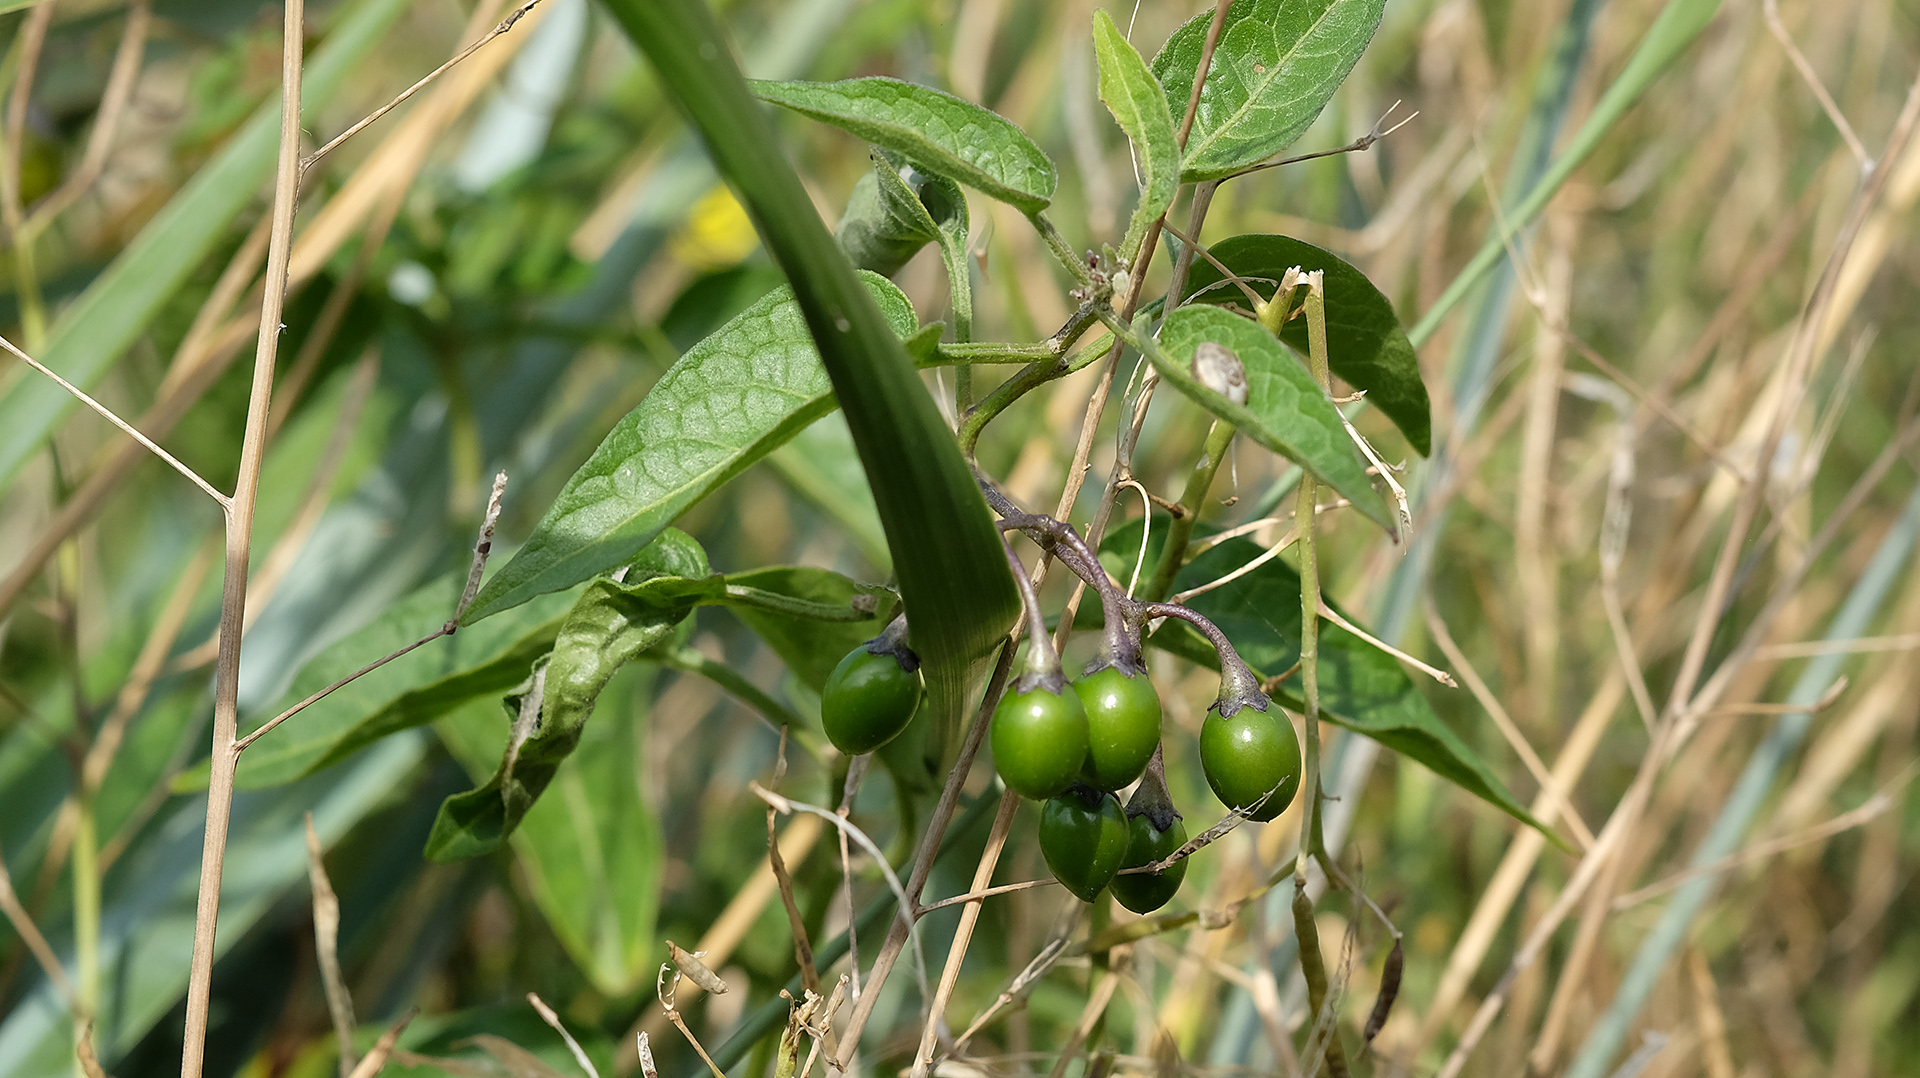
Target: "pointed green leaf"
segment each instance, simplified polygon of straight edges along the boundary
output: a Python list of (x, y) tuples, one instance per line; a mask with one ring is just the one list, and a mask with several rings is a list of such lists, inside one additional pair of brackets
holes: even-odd
[[(1354, 506), (1385, 527), (1392, 528), (1388, 509), (1366, 472), (1366, 466), (1333, 405), (1302, 364), (1259, 324), (1212, 306), (1190, 306), (1176, 309), (1162, 324), (1158, 347), (1148, 354), (1158, 373), (1183, 393), (1261, 445), (1292, 460), (1352, 502)], [(1245, 405), (1239, 405), (1200, 383), (1190, 371), (1195, 349), (1204, 342), (1215, 342), (1234, 352), (1245, 366), (1248, 392)]]
[(1058, 175), (1048, 156), (1018, 127), (998, 114), (943, 91), (886, 77), (864, 77), (829, 83), (753, 81), (750, 87), (759, 97), (834, 126), (896, 153), (929, 172), (949, 178), (1030, 213), (1044, 209), (1052, 199)]
[[(1397, 660), (1324, 618), (1318, 627), (1321, 713), (1337, 725), (1364, 735), (1421, 763), (1443, 778), (1555, 840), (1561, 840), (1529, 814), (1475, 750), (1436, 715)], [(1262, 679), (1290, 670), (1299, 658), (1301, 618), (1300, 578), (1295, 568), (1279, 558), (1188, 601), (1188, 605), (1217, 624)], [(1191, 588), (1225, 576), (1264, 552), (1260, 545), (1242, 536), (1210, 547), (1180, 571), (1175, 590)], [(1169, 619), (1147, 642), (1201, 665), (1218, 668), (1212, 647), (1185, 623)], [(1140, 524), (1134, 521), (1102, 541), (1102, 560), (1115, 573), (1129, 572), (1140, 545)], [(1301, 707), (1301, 678), (1297, 672), (1280, 687), (1279, 697), (1291, 707)], [(1163, 517), (1157, 518), (1148, 559), (1158, 558), (1157, 538), (1165, 534)]]
[[(622, 419), (563, 489), (525, 544), (483, 587), (462, 623), (472, 624), (549, 591), (566, 588), (627, 562), (681, 513), (834, 407), (832, 388), (791, 290), (783, 287), (766, 296), (692, 348), (663, 375), (639, 406)], [(917, 325), (910, 302), (890, 281), (868, 273), (864, 283), (895, 335), (905, 336)]]
[[(1329, 363), (1334, 374), (1367, 394), (1367, 402), (1391, 419), (1423, 457), (1431, 451), (1430, 405), (1414, 349), (1387, 299), (1361, 271), (1322, 248), (1283, 235), (1251, 234), (1227, 238), (1209, 248), (1212, 255), (1269, 300), (1286, 270), (1296, 266), (1325, 273)], [(1188, 288), (1192, 301), (1213, 304), (1244, 303), (1244, 297), (1210, 261), (1197, 260), (1192, 267)], [(1297, 317), (1284, 324), (1280, 338), (1304, 356), (1308, 348), (1306, 321)]]
[[(733, 63), (724, 32), (702, 0), (606, 0), (606, 6), (652, 62), (661, 79), (705, 141), (716, 166), (739, 193), (774, 258), (788, 276), (848, 423), (884, 528), (928, 685), (931, 753), (948, 759), (959, 744), (962, 720), (994, 652), (1017, 616), (1019, 601), (985, 500), (909, 356), (821, 222), (804, 187), (779, 153), (773, 128)], [(940, 107), (915, 127), (911, 110), (863, 126), (939, 157), (949, 156), (926, 133), (951, 134), (954, 120), (977, 127), (960, 145), (981, 151), (976, 165), (952, 156), (966, 173), (946, 172), (907, 153), (922, 168), (961, 181), (981, 176), (1036, 207), (1052, 192), (1052, 168), (1043, 156), (1026, 156), (1023, 166), (1008, 168), (1031, 144), (1017, 130), (983, 110), (963, 111), (949, 99), (914, 97)], [(987, 163), (1031, 185), (1025, 196), (983, 171)], [(896, 101), (918, 93), (894, 87)]]
[(1100, 97), (1133, 144), (1142, 179), (1140, 196), (1119, 249), (1122, 258), (1134, 260), (1149, 228), (1170, 206), (1180, 185), (1180, 151), (1166, 92), (1132, 45), (1121, 33), (1105, 10), (1095, 12), (1093, 38), (1098, 67)]
[[(1380, 24), (1386, 0), (1235, 0), (1228, 10), (1184, 153), (1183, 178), (1190, 182), (1217, 179), (1280, 152), (1305, 133), (1350, 72)], [(1213, 12), (1208, 9), (1176, 30), (1153, 62), (1152, 71), (1163, 84), (1171, 114), (1184, 118)]]
[[(271, 176), (279, 139), (279, 101), (277, 93), (192, 177), (56, 320), (38, 360), (84, 390), (95, 385), (144, 331), (161, 308), (220, 241), (237, 215), (254, 201), (261, 185)], [(403, 0), (365, 0), (339, 21), (308, 60), (302, 82), (302, 110), (309, 115), (324, 107), (408, 4)], [(15, 364), (0, 397), (0, 483), (9, 478), (78, 402), (61, 387), (21, 364)]]

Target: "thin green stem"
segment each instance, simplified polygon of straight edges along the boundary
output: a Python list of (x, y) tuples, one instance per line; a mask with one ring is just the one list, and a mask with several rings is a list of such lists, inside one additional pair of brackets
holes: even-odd
[[(84, 781), (76, 791), (76, 814), (72, 850), (72, 864), (76, 974), (76, 1004), (82, 1021), (89, 1021), (98, 1011), (100, 975), (101, 884), (98, 860), (98, 835), (92, 792), (84, 788)], [(83, 1025), (78, 1035), (90, 1037), (94, 1034), (91, 1025)], [(88, 1078), (80, 1064), (76, 1061), (76, 1078)]]
[[(973, 307), (969, 264), (964, 246), (956, 251), (944, 242), (941, 246), (949, 278), (950, 306), (954, 322), (955, 344), (966, 345), (972, 342), (973, 326)], [(955, 369), (955, 414), (964, 415), (974, 404), (973, 372), (970, 364), (963, 362)]]
[[(772, 724), (788, 728), (797, 735), (805, 733), (808, 727), (803, 719), (790, 708), (756, 686), (726, 664), (713, 660), (693, 647), (683, 647), (663, 652), (660, 656), (662, 665), (706, 678), (758, 712)], [(819, 756), (818, 747), (809, 740), (802, 740), (802, 745)]]
[(1029, 215), (1029, 219), (1041, 236), (1056, 259), (1075, 279), (1082, 288), (1091, 288), (1095, 282), (1088, 265), (1071, 247), (1043, 211), (1037, 211)]
[(19, 303), (22, 333), (27, 351), (38, 354), (44, 351), (47, 335), (47, 325), (43, 295), (38, 277), (34, 250), (37, 237), (28, 229), (23, 227), (15, 233), (13, 248), (16, 290)]
[(1032, 363), (998, 386), (969, 413), (962, 419), (957, 435), (959, 447), (966, 459), (973, 460), (978, 441), (985, 426), (1027, 393), (1066, 374), (1068, 367), (1055, 358)]
[[(1319, 609), (1321, 604), (1315, 537), (1317, 483), (1311, 475), (1302, 475), (1297, 494), (1295, 517), (1301, 585), (1302, 638), (1299, 665), (1303, 691), (1302, 829), (1296, 857), (1294, 910), (1302, 970), (1307, 982), (1317, 1025), (1327, 995), (1323, 961), (1314, 929), (1312, 904), (1305, 891), (1308, 860), (1324, 849), (1319, 801), (1321, 785), (1320, 704), (1317, 674)], [(1321, 273), (1308, 274), (1305, 313), (1308, 324), (1310, 369), (1315, 380), (1324, 390), (1331, 385), (1326, 335), (1324, 286)], [(1347, 1072), (1337, 1026), (1328, 1024), (1325, 1059), (1330, 1075), (1344, 1076)], [(1321, 986), (1314, 992), (1316, 976)]]
[(1295, 515), (1301, 591), (1302, 639), (1298, 666), (1303, 685), (1304, 715), (1302, 802), (1304, 810), (1295, 870), (1297, 879), (1304, 880), (1309, 858), (1321, 844), (1318, 805), (1320, 790), (1319, 688), (1317, 678), (1318, 639), (1317, 632), (1320, 597), (1314, 529), (1317, 483), (1311, 476), (1303, 475), (1298, 488)]
[(1212, 483), (1226, 454), (1236, 428), (1216, 419), (1209, 429), (1201, 457), (1190, 475), (1180, 503), (1182, 511), (1173, 518), (1160, 558), (1143, 594), (1147, 599), (1160, 600), (1170, 594), (1175, 577), (1184, 561), (1185, 552), (1206, 501)]
[[(1046, 341), (1030, 345), (1000, 345), (980, 346), (984, 351), (970, 353), (946, 345), (940, 348), (940, 360), (945, 361), (951, 351), (967, 357), (970, 362), (1005, 362), (1016, 358), (1032, 360), (1027, 367), (1000, 385), (969, 412), (964, 412), (957, 436), (962, 453), (970, 462), (984, 427), (1022, 397), (1040, 386), (1082, 369), (1104, 354), (1104, 346), (1085, 349), (1069, 361), (1060, 358), (1087, 329), (1112, 315), (1109, 307), (1089, 302), (1078, 308), (1070, 321)], [(994, 354), (994, 359), (972, 358)]]

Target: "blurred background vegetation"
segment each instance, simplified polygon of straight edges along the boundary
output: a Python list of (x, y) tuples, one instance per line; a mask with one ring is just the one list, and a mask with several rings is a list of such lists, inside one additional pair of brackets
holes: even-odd
[[(1917, 251), (1920, 150), (1878, 164), (1892, 174), (1852, 248), (1779, 455), (1759, 461), (1796, 323), (1862, 182), (1861, 163), (1809, 85), (1815, 75), (1870, 155), (1884, 144), (1920, 59), (1920, 9), (1892, 0), (1783, 0), (1779, 28), (1805, 54), (1802, 74), (1756, 0), (1732, 0), (1564, 188), (1503, 270), (1421, 346), (1443, 472), (1420, 460), (1377, 414), (1356, 422), (1418, 482), (1423, 561), (1396, 615), (1388, 591), (1410, 564), (1364, 520), (1324, 517), (1321, 571), (1332, 599), (1394, 626), (1395, 641), (1485, 689), (1420, 689), (1524, 800), (1541, 788), (1487, 709), (1495, 700), (1598, 832), (1648, 749), (1638, 695), (1666, 699), (1744, 473), (1766, 468), (1769, 499), (1714, 656), (1777, 594), (1773, 645), (1820, 637), (1912, 492)], [(495, 468), (513, 475), (501, 536), (518, 542), (610, 427), (685, 348), (781, 281), (741, 211), (619, 27), (586, 0), (545, 0), (517, 26), (331, 155), (306, 181), (255, 548), (242, 714), (270, 707), (306, 661), (433, 576), (462, 567)], [(681, 998), (690, 1027), (711, 1049), (795, 973), (790, 924), (767, 870), (765, 810), (746, 782), (769, 775), (781, 740), (753, 709), (694, 674), (638, 666), (619, 675), (575, 756), (507, 851), (463, 864), (429, 864), (420, 853), (439, 802), (492, 771), (498, 704), (484, 700), (290, 785), (240, 794), (228, 857), (209, 1073), (329, 1075), (337, 1055), (315, 949), (303, 815), (311, 811), (340, 906), (339, 955), (367, 1040), (417, 1006), (395, 1074), (576, 1074), (578, 1066), (522, 997), (551, 1001), (605, 1075), (630, 1073), (639, 1029), (673, 1078), (701, 1066), (654, 1004), (665, 940), (704, 948), (732, 992)], [(96, 996), (101, 1060), (121, 1077), (175, 1072), (200, 848), (221, 517), (198, 491), (9, 359), (0, 372), (0, 845), (20, 906)], [(135, 12), (122, 0), (67, 0), (0, 15), (10, 257), (0, 269), (0, 327), (28, 351), (91, 358), (90, 390), (224, 490), (233, 485), (257, 311), (279, 79), (280, 11), (257, 0), (152, 0), (114, 126), (97, 139)], [(1746, 841), (1778, 840), (1732, 868), (1653, 986), (1630, 1043), (1644, 1075), (1911, 1075), (1920, 1059), (1920, 825), (1907, 792), (1920, 709), (1920, 574), (1899, 575), (1863, 635), (1883, 637), (1787, 752)], [(1411, 326), (1445, 289), (1560, 132), (1574, 130), (1664, 4), (1659, 0), (1392, 0), (1376, 41), (1296, 153), (1346, 144), (1398, 102), (1420, 116), (1371, 150), (1261, 172), (1221, 187), (1202, 238), (1279, 231), (1325, 246), (1367, 271)], [(736, 0), (718, 5), (751, 76), (823, 79), (883, 73), (946, 88), (1020, 123), (1062, 167), (1053, 216), (1076, 249), (1116, 240), (1135, 196), (1127, 143), (1096, 100), (1088, 0)], [(1401, 1002), (1362, 1071), (1431, 1073), (1566, 882), (1575, 860), (1412, 762), (1335, 749), (1329, 775), (1347, 864), (1406, 934)], [(1682, 870), (1779, 716), (1737, 708), (1704, 716), (1597, 898), (1583, 901), (1467, 1062), (1468, 1074), (1558, 1073), (1608, 1005), (1668, 897), (1630, 894)], [(1122, 1073), (1289, 1073), (1298, 1002), (1284, 901), (1266, 899), (1221, 928), (1193, 924), (1143, 941), (1091, 1042)], [(682, 519), (721, 570), (804, 563), (884, 582), (889, 559), (841, 419), (830, 416)], [(310, 138), (324, 142), (497, 23), (501, 0), (314, 0), (308, 12)], [(973, 197), (977, 338), (1035, 341), (1067, 320), (1070, 285), (1016, 211)], [(1058, 497), (1096, 368), (1027, 397), (987, 430), (980, 463), (1028, 505)], [(1100, 971), (1067, 957), (941, 1074), (1052, 1074)], [(1080, 905), (1052, 887), (987, 902), (948, 1017), (957, 1030), (989, 1006)], [(66, 1008), (16, 933), (0, 935), (0, 1073), (34, 1077), (73, 1069)], [(1197, 831), (1220, 814), (1193, 757), (1215, 674), (1156, 652), (1174, 794)], [(1298, 810), (1196, 857), (1180, 903), (1218, 910), (1290, 858)], [(857, 139), (781, 115), (784, 146), (830, 225), (870, 159)], [(1342, 1023), (1365, 1022), (1389, 941), (1341, 898), (1323, 903), (1321, 937), (1348, 977)], [(1135, 467), (1154, 495), (1177, 499), (1206, 430), (1203, 413), (1167, 398), (1150, 413)], [(701, 611), (690, 644), (807, 714), (818, 704), (729, 612)], [(815, 945), (847, 925), (837, 843), (790, 823), (788, 860)], [(1261, 520), (1280, 497), (1281, 462), (1242, 444), (1216, 487), (1212, 524)], [(863, 1072), (905, 1067), (920, 1036), (918, 989), (896, 976), (866, 1033)], [(899, 859), (928, 795), (876, 770), (852, 818)], [(1724, 700), (1778, 702), (1808, 659), (1779, 647), (1740, 669)], [(1110, 11), (1145, 55), (1204, 5), (1153, 1)], [(927, 322), (945, 314), (945, 277), (931, 248), (896, 277)], [(986, 827), (957, 830), (927, 894), (965, 893)], [(844, 763), (792, 751), (785, 788), (822, 804)], [(1045, 876), (1025, 808), (995, 882)], [(958, 908), (922, 922), (927, 954), (944, 956)], [(886, 892), (877, 870), (856, 858), (855, 906)], [(1794, 570), (1837, 509), (1842, 527), (1802, 575)], [(1616, 571), (1602, 572), (1605, 522), (1626, 528)], [(767, 1039), (729, 1072), (760, 1078), (773, 1063)], [(1103, 428), (1092, 468), (1109, 473), (1114, 440)]]

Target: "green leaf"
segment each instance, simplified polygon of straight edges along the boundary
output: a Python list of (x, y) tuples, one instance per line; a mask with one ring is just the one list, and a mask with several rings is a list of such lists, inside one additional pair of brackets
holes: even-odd
[(1119, 249), (1122, 257), (1134, 260), (1149, 228), (1170, 207), (1179, 187), (1181, 154), (1166, 93), (1129, 41), (1122, 35), (1104, 9), (1094, 15), (1093, 42), (1099, 70), (1099, 92), (1102, 100), (1135, 147), (1142, 180), (1140, 196)]
[(1048, 157), (1020, 128), (997, 114), (943, 91), (886, 77), (864, 77), (828, 83), (799, 81), (752, 81), (751, 88), (760, 98), (832, 125), (900, 155), (926, 171), (950, 178), (1031, 214), (1047, 207), (1057, 184), (1057, 171)]
[[(339, 761), (364, 746), (394, 732), (427, 723), (473, 698), (505, 692), (524, 679), (532, 662), (549, 648), (573, 600), (569, 594), (542, 596), (504, 616), (427, 644), (338, 689), (264, 737), (243, 754), (236, 777), (240, 788), (275, 787)], [(449, 618), (465, 584), (465, 571), (441, 577), (401, 599), (372, 622), (324, 649), (301, 670), (283, 697), (254, 719), (263, 722), (313, 693), (436, 630)]]
[[(1386, 0), (1236, 0), (1229, 7), (1185, 149), (1183, 179), (1190, 182), (1218, 179), (1284, 150), (1309, 128), (1350, 72), (1380, 24)], [(1171, 114), (1184, 118), (1212, 16), (1209, 9), (1178, 28), (1153, 61), (1152, 70), (1163, 84)]]
[(742, 586), (823, 605), (845, 607), (856, 602), (869, 605), (873, 616), (857, 621), (830, 622), (762, 608), (735, 605), (735, 614), (777, 653), (796, 677), (819, 693), (829, 673), (851, 649), (879, 634), (893, 614), (899, 597), (883, 586), (862, 584), (830, 570), (807, 567), (771, 567), (727, 576), (729, 586)]
[[(525, 544), (483, 587), (462, 622), (470, 625), (547, 592), (565, 588), (627, 562), (684, 511), (834, 407), (832, 388), (791, 290), (784, 287), (764, 297), (688, 351), (661, 378), (638, 406), (618, 423), (584, 465), (570, 479)], [(864, 282), (894, 336), (910, 334), (917, 324), (910, 301), (887, 280), (868, 273)]]
[[(1161, 325), (1159, 347), (1148, 352), (1157, 371), (1183, 393), (1257, 443), (1292, 460), (1345, 497), (1383, 527), (1392, 528), (1389, 510), (1367, 474), (1365, 463), (1347, 433), (1333, 404), (1302, 364), (1259, 324), (1212, 306), (1190, 306), (1176, 309)], [(1202, 342), (1216, 342), (1234, 352), (1245, 366), (1248, 388), (1246, 404), (1238, 405), (1199, 382), (1190, 371), (1194, 351)]]
[[(144, 331), (161, 308), (220, 241), (235, 218), (253, 202), (272, 171), (279, 140), (279, 100), (277, 94), (256, 110), (245, 126), (175, 194), (55, 322), (39, 360), (84, 390), (95, 385)], [(367, 54), (384, 39), (391, 24), (407, 6), (406, 0), (365, 0), (337, 23), (305, 64), (301, 103), (308, 118), (324, 108)], [(0, 399), (0, 483), (9, 479), (77, 403), (61, 386), (18, 364)]]
[[(804, 186), (779, 154), (773, 127), (736, 68), (723, 31), (702, 0), (606, 0), (606, 6), (654, 65), (660, 79), (701, 134), (718, 169), (740, 195), (775, 260), (788, 276), (848, 423), (885, 531), (929, 688), (930, 745), (934, 754), (948, 759), (958, 747), (963, 717), (990, 660), (1018, 613), (1019, 602), (989, 510), (969, 469), (905, 350), (825, 229)], [(924, 129), (944, 132), (948, 120), (971, 114), (985, 162), (1004, 170), (1030, 143), (1015, 129), (980, 109), (967, 114), (935, 95), (943, 115)], [(1041, 155), (1011, 173), (1045, 179), (1025, 201), (1036, 206), (1052, 191), (1052, 168)], [(899, 134), (915, 147), (937, 150), (917, 126), (899, 130), (875, 122), (877, 132)], [(970, 174), (992, 176), (969, 164)], [(966, 183), (966, 174), (942, 173)]]
[(724, 597), (725, 587), (721, 577), (657, 576), (629, 586), (606, 578), (591, 582), (559, 627), (550, 656), (505, 702), (509, 744), (492, 778), (476, 789), (447, 798), (437, 815), (425, 852), (430, 859), (445, 862), (489, 853), (512, 834), (581, 742), (586, 723), (602, 690), (621, 667), (645, 650), (665, 640), (700, 601)]
[[(526, 814), (509, 843), (529, 885), (532, 898), (563, 947), (599, 992), (615, 997), (628, 994), (652, 977), (663, 843), (660, 821), (647, 807), (641, 784), (645, 718), (641, 703), (655, 668), (634, 664), (606, 692), (623, 703), (621, 709), (585, 726), (578, 749), (559, 769), (548, 791)], [(477, 782), (485, 780), (500, 757), (505, 733), (495, 701), (474, 701), (437, 722), (436, 731)]]
[[(1387, 299), (1361, 271), (1322, 248), (1283, 235), (1251, 234), (1226, 238), (1210, 248), (1212, 255), (1269, 300), (1286, 270), (1296, 266), (1325, 273), (1329, 363), (1334, 374), (1367, 394), (1367, 401), (1391, 419), (1423, 457), (1431, 451), (1430, 405), (1414, 349)], [(1188, 288), (1193, 301), (1216, 305), (1244, 301), (1244, 296), (1212, 263), (1201, 259), (1192, 266)], [(1296, 317), (1285, 324), (1279, 338), (1304, 356), (1308, 350), (1306, 321)]]
[[(1445, 779), (1559, 842), (1559, 838), (1528, 813), (1479, 755), (1434, 713), (1397, 660), (1325, 618), (1318, 627), (1321, 713), (1336, 724), (1366, 736), (1421, 763)], [(1188, 606), (1209, 618), (1231, 639), (1237, 651), (1262, 679), (1290, 670), (1299, 659), (1301, 593), (1298, 571), (1277, 557), (1249, 573), (1187, 601)], [(1242, 536), (1206, 549), (1176, 576), (1175, 591), (1192, 588), (1226, 575), (1264, 552), (1260, 545)], [(1147, 642), (1196, 663), (1217, 669), (1217, 656), (1207, 641), (1184, 622), (1169, 619)], [(1125, 577), (1140, 549), (1140, 524), (1134, 521), (1103, 540), (1101, 557), (1110, 570)], [(1296, 673), (1280, 687), (1279, 697), (1291, 707), (1302, 707), (1300, 674)], [(1157, 516), (1148, 564), (1156, 558), (1166, 518)], [(1216, 531), (1203, 525), (1199, 533)], [(1361, 623), (1343, 610), (1349, 621)]]

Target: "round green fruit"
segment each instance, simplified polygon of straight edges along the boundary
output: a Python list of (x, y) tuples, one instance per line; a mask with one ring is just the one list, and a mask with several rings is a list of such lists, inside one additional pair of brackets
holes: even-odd
[(1056, 692), (1042, 685), (1020, 692), (1011, 693), (1004, 697), (992, 716), (989, 734), (996, 767), (1007, 787), (1030, 799), (1045, 800), (1061, 792), (1077, 777), (1087, 754), (1088, 724), (1080, 699), (1071, 691)]
[[(1184, 858), (1159, 873), (1116, 874), (1109, 885), (1115, 899), (1128, 910), (1141, 914), (1151, 913), (1168, 903), (1179, 889), (1187, 869), (1187, 862)], [(1165, 831), (1160, 831), (1146, 813), (1129, 818), (1129, 843), (1121, 868), (1132, 868), (1149, 864), (1175, 853), (1187, 840), (1187, 831), (1178, 816)]]
[(1110, 665), (1072, 683), (1086, 713), (1089, 730), (1089, 745), (1082, 781), (1100, 790), (1119, 790), (1139, 778), (1160, 739), (1162, 719), (1161, 702), (1146, 674), (1130, 676)]
[(1291, 726), (1277, 708), (1266, 712), (1244, 707), (1228, 719), (1211, 712), (1204, 721), (1200, 741), (1201, 760), (1206, 779), (1217, 797), (1231, 809), (1244, 809), (1267, 797), (1250, 819), (1263, 822), (1278, 816), (1293, 800), (1300, 782), (1301, 760), (1298, 740)]
[(1067, 890), (1083, 900), (1092, 902), (1114, 877), (1129, 847), (1129, 828), (1123, 808), (1110, 793), (1097, 792), (1098, 801), (1090, 801), (1083, 787), (1070, 789), (1044, 803), (1038, 833), (1042, 852), (1051, 873)]
[(922, 678), (916, 669), (908, 670), (893, 654), (874, 654), (863, 644), (847, 654), (830, 674), (822, 691), (821, 713), (826, 735), (836, 748), (849, 755), (871, 752), (890, 741), (904, 729), (914, 714), (922, 695)]

